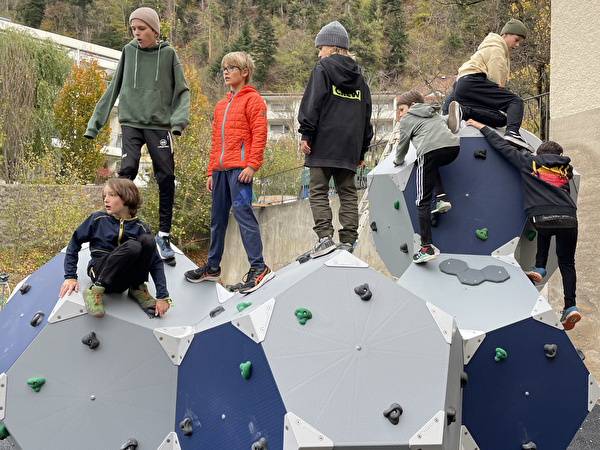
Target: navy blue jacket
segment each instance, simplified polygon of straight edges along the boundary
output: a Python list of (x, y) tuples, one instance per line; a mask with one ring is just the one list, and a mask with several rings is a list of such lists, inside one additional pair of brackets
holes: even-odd
[[(64, 265), (65, 279), (77, 279), (78, 256), (83, 243), (89, 242), (91, 258), (87, 267), (87, 273), (92, 264), (99, 258), (109, 253), (130, 238), (145, 234), (151, 234), (150, 228), (137, 217), (129, 219), (117, 219), (105, 212), (94, 212), (75, 230), (67, 247)], [(150, 267), (150, 273), (156, 287), (156, 298), (169, 298), (163, 264), (156, 253)]]

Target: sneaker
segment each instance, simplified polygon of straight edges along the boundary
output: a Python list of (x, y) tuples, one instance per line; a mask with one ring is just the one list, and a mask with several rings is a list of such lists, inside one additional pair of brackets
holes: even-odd
[(242, 294), (246, 294), (252, 292), (256, 290), (265, 283), (274, 277), (274, 272), (269, 268), (265, 265), (262, 270), (251, 268), (242, 279), (242, 284), (240, 287), (238, 292)]
[(413, 257), (413, 263), (419, 264), (428, 262), (437, 258), (437, 256), (432, 246), (422, 246), (419, 250)]
[(132, 287), (129, 288), (128, 295), (133, 298), (139, 303), (142, 308), (148, 308), (153, 307), (156, 303), (156, 299), (150, 295), (150, 294), (145, 283), (144, 283), (139, 286), (139, 290)]
[(506, 131), (504, 138), (508, 143), (518, 148), (521, 148), (533, 153), (534, 149), (526, 142), (518, 132), (510, 131)]
[(581, 320), (581, 315), (578, 310), (576, 306), (572, 306), (563, 310), (560, 320), (565, 330), (569, 331), (573, 329), (576, 323)]
[(448, 200), (447, 196), (444, 194), (445, 195), (440, 195), (436, 197), (436, 205), (435, 209), (430, 212), (433, 214), (443, 214), (447, 212), (451, 209), (452, 205), (451, 204)]
[(187, 271), (184, 275), (187, 280), (191, 282), (196, 283), (204, 281), (215, 281), (215, 282), (220, 280), (221, 270), (220, 266), (216, 271), (207, 263), (204, 265), (194, 270)]
[(533, 267), (530, 271), (526, 271), (525, 273), (530, 280), (535, 284), (539, 284), (544, 277), (546, 276), (547, 272), (544, 268)]
[(353, 253), (354, 247), (352, 244), (346, 243), (340, 243), (337, 247), (338, 250), (342, 250), (347, 251), (350, 253)]
[(448, 124), (447, 122), (448, 127), (452, 133), (456, 133), (459, 131), (462, 118), (462, 111), (458, 102), (452, 101), (449, 106), (448, 113)]
[(164, 260), (171, 259), (175, 257), (175, 253), (170, 244), (170, 236), (161, 236), (163, 237), (157, 235), (155, 239), (160, 257)]
[(312, 258), (320, 257), (335, 250), (336, 249), (336, 245), (331, 236), (325, 236), (327, 237), (320, 238), (317, 242), (310, 254)]
[(105, 288), (101, 286), (97, 286), (93, 284), (89, 284), (86, 288), (84, 292), (84, 303), (86, 311), (91, 315), (98, 318), (102, 318), (105, 313), (102, 300)]

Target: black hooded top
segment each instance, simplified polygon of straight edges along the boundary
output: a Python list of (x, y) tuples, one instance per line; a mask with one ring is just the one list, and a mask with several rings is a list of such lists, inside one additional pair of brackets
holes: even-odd
[(369, 87), (365, 81), (360, 68), (352, 58), (338, 54), (333, 54), (316, 62), (311, 72), (307, 86), (300, 105), (298, 119), (300, 124), (299, 131), (311, 148), (311, 153), (305, 156), (305, 167), (327, 167), (347, 169), (356, 172), (358, 164), (363, 159), (373, 135), (373, 130), (370, 121), (372, 107)]

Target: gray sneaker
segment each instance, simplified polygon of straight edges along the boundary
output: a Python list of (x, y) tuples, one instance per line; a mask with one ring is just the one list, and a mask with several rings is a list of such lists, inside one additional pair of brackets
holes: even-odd
[(532, 153), (535, 152), (533, 148), (519, 133), (512, 131), (506, 131), (504, 138), (508, 143), (520, 149), (524, 149)]
[(350, 253), (353, 253), (354, 247), (352, 244), (346, 243), (340, 243), (337, 247), (338, 250), (342, 250), (347, 251)]
[(320, 238), (315, 245), (311, 253), (311, 258), (314, 258), (322, 256), (335, 250), (336, 249), (336, 245), (331, 236), (325, 236), (327, 237)]
[(449, 106), (448, 113), (448, 121), (447, 123), (448, 127), (452, 133), (456, 133), (459, 131), (462, 118), (462, 111), (458, 102), (452, 101)]

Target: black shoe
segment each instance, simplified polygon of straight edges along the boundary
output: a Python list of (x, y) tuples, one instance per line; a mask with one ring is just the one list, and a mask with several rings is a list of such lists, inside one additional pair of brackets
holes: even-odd
[(521, 148), (533, 153), (534, 149), (526, 142), (518, 132), (510, 131), (506, 131), (504, 138), (508, 143), (518, 148)]
[(274, 272), (269, 268), (265, 265), (263, 269), (259, 270), (251, 268), (243, 278), (242, 280), (242, 284), (240, 287), (238, 292), (242, 294), (246, 294), (252, 292), (256, 290), (265, 283), (274, 277)]
[(427, 262), (437, 258), (434, 249), (429, 245), (424, 247), (422, 246), (419, 250), (413, 257), (413, 263), (419, 264)]
[(187, 280), (191, 282), (196, 283), (204, 281), (220, 281), (221, 270), (220, 266), (216, 271), (211, 268), (209, 264), (206, 264), (194, 270), (187, 271), (184, 275)]

